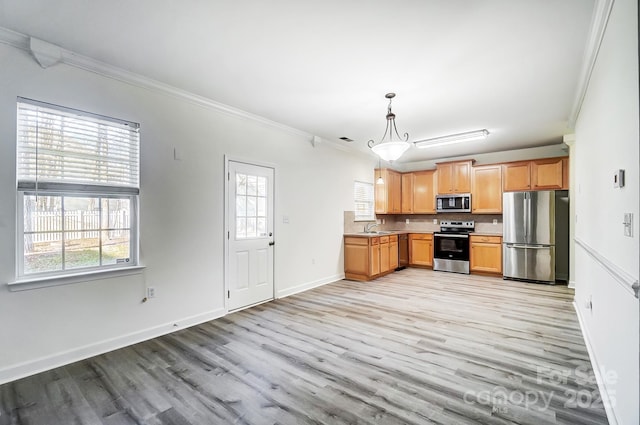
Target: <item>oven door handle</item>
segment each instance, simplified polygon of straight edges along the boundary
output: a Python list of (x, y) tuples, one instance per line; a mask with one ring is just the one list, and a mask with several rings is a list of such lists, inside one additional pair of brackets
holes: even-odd
[(468, 239), (469, 237), (468, 235), (454, 234), (441, 234), (437, 233), (433, 235), (438, 237), (455, 238), (459, 238)]

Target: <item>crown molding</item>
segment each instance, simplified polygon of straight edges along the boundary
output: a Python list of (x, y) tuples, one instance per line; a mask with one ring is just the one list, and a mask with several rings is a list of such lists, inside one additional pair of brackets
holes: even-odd
[(357, 150), (330, 140), (324, 139), (304, 131), (234, 107), (224, 104), (203, 96), (195, 94), (159, 81), (74, 52), (42, 40), (38, 40), (26, 35), (0, 26), (0, 43), (29, 52), (40, 65), (44, 67), (41, 62), (42, 58), (39, 53), (31, 49), (32, 40), (36, 40), (40, 43), (46, 43), (48, 48), (55, 51), (60, 55), (57, 63), (61, 63), (90, 72), (137, 87), (169, 95), (209, 109), (246, 119), (291, 133), (317, 143), (321, 142), (338, 150), (358, 154)]
[(604, 36), (613, 5), (615, 0), (596, 0), (596, 4), (593, 13), (590, 32), (585, 49), (582, 66), (578, 80), (576, 90), (576, 94), (569, 118), (568, 125), (569, 129), (574, 129), (580, 113), (586, 94), (593, 71)]
[(0, 43), (4, 44), (23, 50), (29, 51), (29, 42), (30, 38), (25, 35), (0, 26)]

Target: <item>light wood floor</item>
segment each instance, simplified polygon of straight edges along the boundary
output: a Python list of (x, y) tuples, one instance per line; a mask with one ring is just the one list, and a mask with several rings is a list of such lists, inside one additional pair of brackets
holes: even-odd
[(573, 306), (573, 291), (563, 286), (548, 286), (409, 268), (369, 283), (341, 281), (307, 292), (238, 312), (205, 324), (0, 386), (0, 424), (289, 424), (478, 424), (602, 424), (607, 422)]

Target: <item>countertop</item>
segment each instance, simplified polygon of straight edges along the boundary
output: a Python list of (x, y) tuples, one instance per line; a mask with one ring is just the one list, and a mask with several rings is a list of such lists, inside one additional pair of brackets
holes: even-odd
[(432, 231), (420, 231), (398, 230), (399, 231), (392, 230), (387, 231), (381, 231), (384, 233), (370, 233), (362, 232), (348, 233), (344, 233), (344, 236), (357, 237), (376, 237), (393, 235), (410, 234), (432, 234)]
[[(357, 237), (376, 237), (392, 235), (409, 234), (433, 234), (433, 231), (402, 230), (395, 231), (392, 230), (388, 231), (381, 231), (385, 233), (368, 233), (362, 232), (348, 233), (344, 233), (344, 236)], [(498, 236), (503, 237), (502, 233), (482, 232), (471, 232), (470, 235), (479, 236)]]

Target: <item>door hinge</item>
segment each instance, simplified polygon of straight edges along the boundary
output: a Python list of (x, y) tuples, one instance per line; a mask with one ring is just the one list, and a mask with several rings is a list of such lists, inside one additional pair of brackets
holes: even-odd
[(227, 234), (227, 238), (230, 239), (230, 233), (228, 230)]
[(228, 179), (230, 182), (230, 172), (228, 172)]
[(227, 297), (230, 298), (230, 290), (226, 291), (228, 292)]

